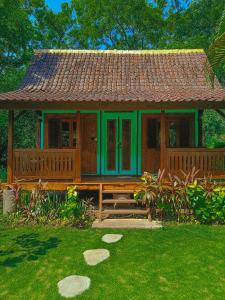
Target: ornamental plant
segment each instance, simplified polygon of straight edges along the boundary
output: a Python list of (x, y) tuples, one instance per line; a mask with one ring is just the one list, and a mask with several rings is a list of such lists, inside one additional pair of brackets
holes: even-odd
[(60, 212), (61, 217), (65, 219), (68, 219), (72, 217), (76, 217), (76, 218), (82, 215), (83, 211), (83, 209), (81, 201), (79, 201), (78, 193), (76, 189), (76, 186), (71, 186), (67, 187), (67, 198), (66, 200), (61, 207)]
[(189, 185), (188, 189), (188, 193), (195, 216), (198, 221), (203, 224), (225, 224), (225, 187), (219, 185), (212, 181), (208, 179), (204, 179), (203, 182), (199, 182), (198, 183), (196, 179), (193, 184)]
[(157, 208), (164, 212), (168, 212), (179, 221), (184, 219), (183, 216), (189, 217), (191, 211), (195, 219), (201, 223), (206, 224), (218, 223), (223, 224), (225, 223), (225, 187), (220, 186), (209, 177), (202, 180), (197, 180), (196, 176), (199, 172), (193, 168), (190, 172), (186, 173), (181, 171), (179, 176), (174, 176), (170, 174), (165, 177), (165, 171), (159, 171), (158, 175), (154, 176), (149, 173), (145, 172), (141, 178), (143, 182), (140, 187), (140, 191), (134, 194), (136, 201), (140, 201), (148, 207), (151, 215), (155, 212)]

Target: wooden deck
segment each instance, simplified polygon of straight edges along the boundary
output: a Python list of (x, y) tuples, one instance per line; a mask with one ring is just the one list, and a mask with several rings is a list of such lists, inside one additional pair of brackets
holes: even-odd
[[(35, 181), (40, 178), (46, 181), (57, 182), (65, 181), (75, 183), (90, 184), (106, 182), (122, 182), (126, 181), (130, 182), (134, 181), (134, 182), (138, 181), (138, 178), (127, 176), (86, 176), (81, 176), (81, 153), (80, 149), (19, 149), (14, 151), (13, 178), (11, 182), (16, 180), (22, 180)], [(194, 167), (199, 170), (198, 176), (204, 177), (211, 174), (216, 177), (225, 176), (225, 149), (186, 148), (166, 148), (164, 152), (164, 167), (168, 173), (177, 174), (182, 170), (188, 172)], [(146, 165), (142, 165), (142, 171), (156, 172), (160, 166), (158, 165), (151, 169), (147, 163)], [(154, 155), (151, 160), (158, 162)]]
[[(134, 176), (82, 176), (81, 181), (65, 180), (60, 179), (56, 180), (50, 180), (42, 179), (42, 182), (47, 182), (46, 190), (56, 190), (61, 191), (66, 190), (67, 187), (71, 185), (76, 185), (78, 190), (95, 190), (99, 191), (102, 184), (106, 189), (120, 189), (122, 190), (127, 188), (132, 190), (136, 188), (139, 184), (141, 182), (140, 177)], [(32, 178), (33, 179), (22, 179), (14, 180), (14, 183), (19, 183), (22, 189), (29, 190), (33, 190), (39, 179), (37, 177), (36, 179)], [(5, 187), (8, 184), (4, 184)]]

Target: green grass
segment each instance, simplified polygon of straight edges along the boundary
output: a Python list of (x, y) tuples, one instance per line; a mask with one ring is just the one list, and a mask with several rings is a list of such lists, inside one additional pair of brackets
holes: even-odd
[[(14, 229), (2, 228), (0, 232), (0, 299), (19, 299), (23, 300), (62, 299), (57, 293), (57, 282), (67, 276), (74, 274), (90, 276), (92, 282), (90, 289), (75, 299), (101, 300), (144, 299), (224, 299), (225, 291), (225, 226), (180, 225), (178, 226), (169, 226), (156, 231), (144, 230), (79, 230), (71, 228), (33, 227), (22, 227)], [(110, 250), (111, 256), (108, 260), (96, 266), (86, 266), (82, 254), (84, 250), (93, 248), (106, 248)], [(122, 240), (115, 244), (107, 245), (101, 241), (101, 236), (106, 233), (121, 232), (125, 235)]]

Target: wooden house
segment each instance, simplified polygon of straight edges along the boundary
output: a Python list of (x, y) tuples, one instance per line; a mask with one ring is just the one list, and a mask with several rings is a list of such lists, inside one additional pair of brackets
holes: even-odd
[[(206, 56), (202, 49), (186, 49), (184, 50), (147, 50), (133, 51), (111, 50), (102, 51), (92, 50), (36, 50), (29, 68), (19, 90), (0, 94), (0, 108), (9, 110), (8, 143), (8, 181), (22, 180), (23, 184), (27, 187), (40, 178), (48, 181), (51, 189), (62, 189), (69, 183), (73, 183), (84, 189), (99, 189), (104, 184), (113, 185), (113, 189), (128, 189), (138, 182), (138, 177), (145, 171), (156, 173), (159, 168), (175, 174), (181, 169), (186, 172), (195, 167), (200, 170), (199, 177), (210, 173), (217, 177), (225, 175), (225, 149), (207, 149), (202, 146), (202, 114), (204, 109), (225, 109), (225, 92), (217, 80), (213, 89), (207, 81), (204, 72)], [(14, 110), (36, 110), (40, 117), (37, 126), (37, 149), (13, 149), (13, 130)]]

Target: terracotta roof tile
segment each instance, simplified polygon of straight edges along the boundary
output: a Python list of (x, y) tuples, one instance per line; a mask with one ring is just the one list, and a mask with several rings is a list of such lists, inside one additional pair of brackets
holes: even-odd
[(48, 101), (63, 101), (67, 102), (76, 101), (132, 101), (136, 102), (141, 101), (161, 102), (178, 101), (182, 102), (189, 101), (224, 101), (225, 92), (217, 81), (214, 89), (211, 88), (206, 79), (204, 73), (204, 67), (206, 60), (206, 56), (203, 50), (199, 49), (193, 49), (189, 50), (160, 50), (126, 51), (66, 50), (37, 50), (33, 58), (32, 62), (20, 87), (17, 91), (0, 94), (0, 100), (35, 101), (39, 102)]

